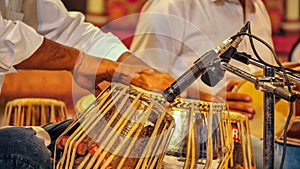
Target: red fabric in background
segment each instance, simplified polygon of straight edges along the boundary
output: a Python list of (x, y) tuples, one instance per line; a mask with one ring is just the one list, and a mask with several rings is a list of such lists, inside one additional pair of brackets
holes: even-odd
[(274, 35), (273, 38), (274, 43), (274, 47), (277, 53), (286, 54), (288, 54), (291, 50), (293, 46), (297, 41), (299, 37), (300, 36), (286, 36), (278, 35)]

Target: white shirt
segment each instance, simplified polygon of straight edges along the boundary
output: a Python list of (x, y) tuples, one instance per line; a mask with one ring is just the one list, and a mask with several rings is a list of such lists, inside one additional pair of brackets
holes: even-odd
[[(151, 66), (169, 73), (176, 77), (178, 77), (192, 66), (194, 62), (206, 52), (213, 49), (224, 40), (234, 35), (244, 26), (245, 20), (251, 22), (252, 34), (256, 35), (264, 40), (272, 46), (273, 46), (271, 35), (271, 27), (270, 20), (264, 5), (261, 0), (253, 0), (255, 13), (246, 11), (246, 18), (244, 21), (243, 10), (238, 0), (222, 1), (224, 0), (148, 0), (144, 6), (136, 29), (135, 36), (131, 45), (131, 51), (135, 53), (141, 59)], [(266, 62), (271, 63), (274, 61), (270, 52), (264, 45), (254, 40), (256, 48), (260, 55)], [(243, 41), (239, 46), (238, 51), (243, 52), (252, 53), (248, 37), (244, 37)], [(237, 66), (244, 71), (251, 73), (257, 70), (251, 66), (247, 66), (237, 62), (232, 59), (229, 63)], [(197, 86), (201, 85), (201, 90), (206, 91), (216, 92), (223, 87), (225, 82), (218, 87), (213, 91), (199, 80)], [(227, 81), (237, 77), (227, 72)]]
[(108, 59), (115, 60), (123, 53), (128, 50), (121, 42), (118, 38), (110, 33), (104, 33), (97, 27), (89, 23), (84, 22), (84, 14), (77, 12), (68, 12), (60, 0), (0, 0), (0, 8), (1, 12), (0, 19), (0, 74), (2, 75), (0, 78), (0, 88), (2, 84), (4, 74), (14, 70), (13, 66), (21, 62), (31, 56), (39, 47), (42, 43), (44, 37), (65, 45), (79, 49), (90, 55), (108, 58)]

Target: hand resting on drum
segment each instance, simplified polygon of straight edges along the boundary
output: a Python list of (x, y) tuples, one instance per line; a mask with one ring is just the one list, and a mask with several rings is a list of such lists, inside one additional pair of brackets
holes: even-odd
[(175, 81), (175, 79), (167, 73), (156, 70), (152, 68), (150, 70), (149, 65), (148, 65), (140, 59), (133, 54), (126, 52), (119, 57), (117, 61), (120, 62), (132, 65), (139, 65), (139, 67), (146, 70), (147, 71), (144, 71), (140, 72), (138, 78), (133, 79), (132, 82), (133, 85), (149, 90), (161, 93)]
[(161, 91), (168, 87), (174, 80), (170, 75), (163, 73), (151, 68), (144, 64), (130, 64), (123, 62), (115, 62), (107, 59), (94, 57), (81, 53), (77, 61), (73, 74), (75, 81), (81, 86), (86, 89), (90, 91), (96, 90), (95, 94), (99, 93), (100, 87), (99, 89), (98, 84), (104, 81), (112, 82), (116, 82), (126, 84), (132, 84), (139, 87), (143, 88), (147, 90), (157, 91)]

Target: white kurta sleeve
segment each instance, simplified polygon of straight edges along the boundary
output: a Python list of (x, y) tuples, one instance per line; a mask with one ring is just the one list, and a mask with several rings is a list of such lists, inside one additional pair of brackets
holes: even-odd
[[(84, 14), (77, 12), (68, 12), (60, 0), (39, 0), (37, 6), (38, 22), (37, 31), (42, 35), (49, 39), (53, 40), (62, 44), (76, 48), (85, 52), (90, 55), (102, 57), (113, 60), (117, 60), (120, 55), (128, 50), (123, 44), (117, 37), (110, 33), (105, 33), (101, 31), (98, 27), (84, 21)], [(51, 15), (48, 14), (51, 13)]]
[(0, 92), (1, 90), (4, 79), (4, 74), (10, 72), (14, 72), (15, 70), (13, 66), (25, 60), (33, 54), (43, 42), (43, 37), (40, 35), (33, 29), (27, 25), (21, 22), (17, 21), (14, 22), (3, 19), (0, 14)]
[(32, 55), (39, 47), (43, 41), (43, 37), (37, 33), (34, 29), (23, 23), (19, 21), (12, 21), (3, 19), (0, 15), (0, 65), (2, 73), (13, 70), (13, 66), (23, 61)]

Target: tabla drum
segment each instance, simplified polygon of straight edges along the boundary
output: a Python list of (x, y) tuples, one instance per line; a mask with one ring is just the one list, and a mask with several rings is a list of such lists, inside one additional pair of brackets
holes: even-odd
[[(283, 63), (284, 67), (286, 67), (296, 71), (298, 71), (298, 73), (296, 72), (293, 73), (294, 76), (300, 77), (300, 63), (298, 59), (298, 62), (287, 62)], [(293, 81), (295, 85), (293, 89), (295, 91), (300, 92), (300, 81), (294, 80), (291, 79), (292, 83)], [(296, 100), (296, 109), (295, 109), (296, 111), (295, 116), (300, 116), (300, 100)], [(300, 50), (300, 46), (299, 44), (299, 48)]]
[[(275, 148), (276, 157), (282, 157), (282, 156), (285, 152), (285, 159), (284, 163), (283, 168), (299, 168), (300, 161), (299, 157), (300, 149), (300, 137), (299, 133), (300, 121), (300, 116), (295, 116), (295, 119), (293, 120), (289, 129), (287, 132), (286, 139), (286, 145), (285, 146), (284, 136), (282, 135), (278, 137), (275, 137), (275, 143), (276, 141)], [(276, 163), (276, 167), (281, 165), (280, 164), (281, 161), (280, 159), (275, 161), (280, 161)]]
[(10, 101), (6, 104), (4, 116), (2, 123), (2, 126), (6, 126), (10, 125), (15, 126), (36, 126), (43, 125), (50, 122), (57, 122), (68, 119), (67, 118), (67, 111), (66, 106), (64, 102), (53, 99), (45, 98), (19, 98), (21, 99), (17, 99)]
[(152, 93), (133, 86), (128, 86), (116, 83), (111, 83), (111, 85), (107, 88), (86, 108), (82, 112), (77, 112), (77, 116), (73, 123), (68, 127), (56, 141), (54, 164), (55, 168), (97, 168), (106, 169), (110, 168), (119, 169), (162, 168), (162, 162), (172, 134), (175, 127), (174, 119), (169, 115), (167, 107), (158, 102), (153, 100), (151, 96)]
[[(296, 106), (295, 111), (296, 111), (295, 116), (290, 122), (289, 127), (286, 134), (286, 145), (285, 156), (285, 160), (283, 168), (299, 168), (300, 161), (298, 157), (300, 152), (300, 134), (299, 136), (300, 128), (300, 100), (297, 100), (296, 103), (295, 108)], [(281, 134), (275, 137), (276, 144), (275, 149), (276, 154), (277, 152), (277, 156), (281, 157), (284, 151), (283, 152), (284, 146), (284, 133), (281, 133)], [(289, 62), (284, 64), (286, 66), (294, 70), (298, 71), (300, 70), (300, 66), (299, 62)], [(300, 88), (300, 81), (294, 81), (296, 85), (294, 88), (295, 91), (299, 92)], [(293, 74), (299, 76), (300, 74), (299, 73), (295, 73)], [(298, 45), (300, 48), (299, 44), (298, 42)], [(281, 164), (277, 164), (278, 166)]]

